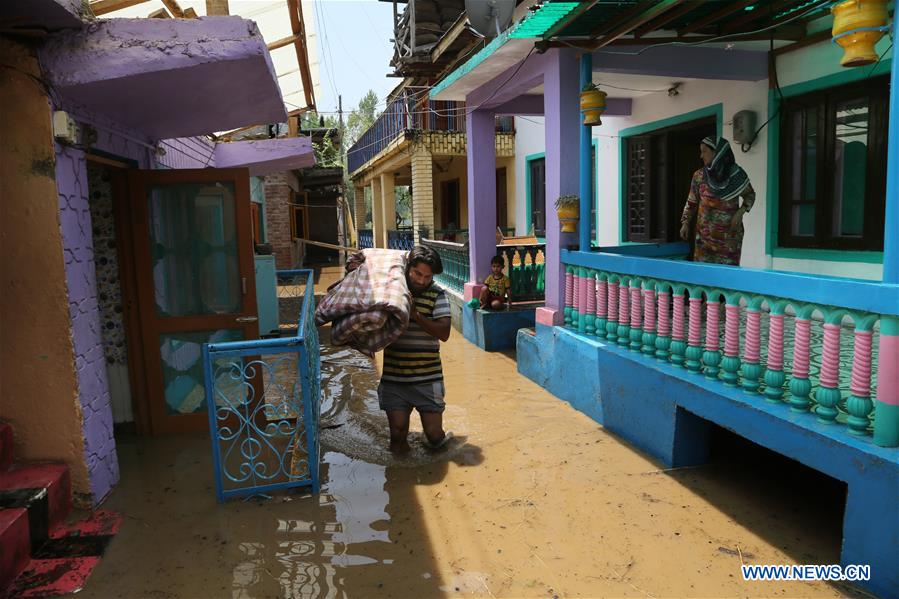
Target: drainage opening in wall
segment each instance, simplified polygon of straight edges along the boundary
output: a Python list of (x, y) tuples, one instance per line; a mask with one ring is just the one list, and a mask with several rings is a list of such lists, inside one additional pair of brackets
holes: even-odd
[(770, 450), (709, 422), (709, 457), (704, 465), (679, 471), (681, 481), (735, 521), (780, 549), (797, 564), (840, 564), (844, 510), (846, 505), (847, 487), (845, 483)]

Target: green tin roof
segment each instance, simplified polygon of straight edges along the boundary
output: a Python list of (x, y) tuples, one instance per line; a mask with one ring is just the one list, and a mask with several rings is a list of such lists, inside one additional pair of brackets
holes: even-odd
[(548, 2), (542, 6), (535, 12), (530, 15), (518, 25), (510, 35), (511, 38), (534, 38), (539, 37), (549, 30), (579, 5), (579, 2)]
[(432, 88), (431, 95), (436, 95), (473, 70), (486, 59), (511, 39), (537, 39), (578, 6), (579, 2), (548, 2), (520, 22), (503, 32), (462, 65), (448, 75)]

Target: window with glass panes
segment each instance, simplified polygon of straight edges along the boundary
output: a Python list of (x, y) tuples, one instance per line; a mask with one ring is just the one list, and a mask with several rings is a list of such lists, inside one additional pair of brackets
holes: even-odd
[(783, 247), (859, 250), (882, 250), (886, 168), (886, 134), (888, 119), (888, 78), (880, 77), (785, 99), (781, 107), (781, 128), (778, 244)]

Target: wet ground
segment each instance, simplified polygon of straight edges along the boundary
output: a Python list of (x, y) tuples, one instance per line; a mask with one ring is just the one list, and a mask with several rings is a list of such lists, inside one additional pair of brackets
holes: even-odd
[(436, 454), (422, 447), (419, 423), (413, 418), (413, 452), (399, 460), (388, 453), (386, 418), (377, 410), (375, 365), (351, 350), (323, 350), (323, 490), (319, 496), (301, 493), (216, 504), (207, 437), (117, 438), (122, 479), (104, 507), (121, 511), (126, 521), (81, 595), (88, 597), (415, 597), (472, 596), (485, 597), (842, 596), (853, 590), (821, 583), (750, 583), (742, 581), (739, 564), (838, 563), (840, 538), (839, 491), (822, 490), (818, 481), (795, 476), (786, 461), (770, 461), (733, 440), (724, 442), (721, 457), (708, 466), (668, 471), (517, 373), (513, 356), (483, 353), (454, 332), (443, 350), (447, 392), (446, 426), (458, 436), (447, 450)]

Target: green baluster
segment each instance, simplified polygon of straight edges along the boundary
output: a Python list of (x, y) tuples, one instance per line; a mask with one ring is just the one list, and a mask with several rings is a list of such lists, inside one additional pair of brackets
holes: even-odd
[(630, 329), (629, 325), (630, 321), (630, 304), (629, 300), (630, 294), (630, 279), (627, 277), (621, 277), (619, 285), (618, 325), (617, 332), (617, 340), (618, 344), (625, 347), (629, 347), (630, 337)]
[(855, 339), (853, 353), (853, 362), (851, 378), (851, 393), (846, 402), (846, 409), (849, 414), (846, 421), (851, 435), (867, 435), (870, 422), (869, 417), (874, 408), (873, 400), (870, 395), (872, 355), (873, 326), (877, 319), (876, 315), (864, 315), (852, 314), (855, 325)]
[[(726, 386), (737, 386), (739, 379), (740, 362), (739, 353), (740, 346), (739, 329), (739, 310), (741, 293), (737, 292), (725, 293), (725, 339), (723, 356), (721, 360), (722, 379)], [(756, 331), (756, 342), (758, 339), (758, 331)], [(758, 309), (754, 313), (759, 316)]]
[(810, 348), (810, 319), (815, 306), (802, 305), (798, 311), (794, 323), (795, 327), (794, 340), (794, 350), (793, 363), (789, 388), (791, 396), (789, 402), (792, 412), (807, 412), (812, 404), (809, 397), (811, 390), (811, 384), (808, 378), (809, 372)]
[(672, 305), (673, 309), (672, 318), (672, 337), (669, 352), (670, 361), (676, 366), (685, 367), (685, 355), (687, 346), (686, 341), (686, 306), (687, 288), (682, 285), (676, 285), (672, 287)]
[(576, 281), (578, 297), (579, 297), (577, 316), (577, 332), (586, 333), (586, 286), (584, 285), (587, 275), (587, 269), (581, 266), (577, 271), (577, 276), (580, 277)]
[(654, 356), (655, 352), (656, 326), (656, 301), (655, 296), (656, 282), (652, 280), (644, 281), (641, 291), (641, 296), (643, 308), (643, 323), (642, 346), (642, 352), (650, 356)]
[(657, 359), (667, 361), (668, 359), (671, 340), (670, 334), (671, 330), (671, 323), (669, 299), (670, 297), (670, 285), (665, 282), (660, 282), (656, 284), (657, 299), (657, 322), (655, 342), (655, 355)]
[(815, 412), (820, 422), (827, 423), (834, 422), (839, 412), (837, 407), (842, 397), (839, 389), (840, 347), (841, 322), (847, 311), (837, 309), (825, 315), (821, 370), (819, 381), (819, 386), (815, 394), (817, 405)]
[(618, 317), (618, 307), (619, 295), (618, 290), (620, 282), (620, 276), (612, 274), (608, 278), (608, 287), (607, 291), (608, 295), (608, 317), (606, 327), (606, 338), (611, 343), (616, 343), (617, 339)]
[(587, 335), (595, 335), (596, 331), (595, 326), (596, 278), (596, 271), (592, 269), (585, 269), (585, 275), (587, 279), (587, 296), (585, 299), (585, 331)]
[(702, 330), (701, 320), (702, 310), (702, 288), (692, 286), (689, 290), (689, 313), (687, 347), (686, 348), (684, 365), (689, 371), (697, 373), (701, 371), (702, 367), (701, 359), (703, 355), (702, 340), (701, 334)]
[(607, 280), (609, 276), (604, 273), (598, 273), (597, 280), (598, 295), (597, 302), (597, 315), (595, 321), (595, 332), (598, 337), (602, 338), (606, 338), (607, 334), (608, 294), (608, 285)]
[[(761, 307), (766, 298), (755, 296), (750, 299), (747, 309), (746, 337), (742, 364), (740, 368), (743, 389), (748, 393), (754, 394), (758, 392), (760, 385), (759, 379), (762, 371), (760, 363), (761, 339)], [(771, 334), (769, 328), (769, 339)]]
[[(778, 403), (783, 399), (785, 376), (783, 368), (784, 344), (784, 322), (786, 302), (781, 300), (769, 302), (770, 308), (768, 334), (768, 345), (767, 360), (764, 377), (765, 391), (766, 400), (773, 403)], [(744, 380), (748, 376), (744, 367)]]
[(629, 295), (630, 299), (630, 310), (631, 314), (630, 321), (630, 350), (640, 352), (642, 349), (642, 339), (643, 335), (642, 322), (642, 279), (638, 278), (633, 278), (630, 283)]

